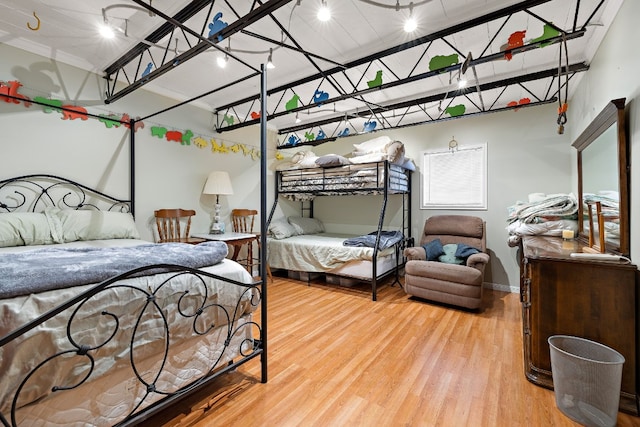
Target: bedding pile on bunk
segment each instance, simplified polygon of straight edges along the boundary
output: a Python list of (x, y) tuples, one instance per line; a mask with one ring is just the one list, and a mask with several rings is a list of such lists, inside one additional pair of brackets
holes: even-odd
[(408, 171), (416, 170), (412, 160), (405, 157), (404, 143), (398, 141), (393, 141), (386, 135), (358, 144), (354, 144), (354, 151), (348, 156), (333, 154), (319, 156), (311, 151), (296, 152), (290, 159), (283, 162), (276, 167), (278, 174), (278, 192), (285, 197), (294, 200), (308, 200), (322, 192), (334, 194), (369, 194), (386, 190), (390, 193), (407, 192), (409, 187)]
[(573, 230), (575, 235), (578, 230), (577, 216), (578, 208), (578, 201), (574, 194), (554, 194), (548, 195), (541, 193), (531, 193), (528, 198), (528, 202), (518, 202), (508, 208), (508, 224), (506, 228), (509, 234), (508, 242), (509, 246), (514, 247), (519, 245), (522, 236), (531, 235), (561, 236), (563, 230)]

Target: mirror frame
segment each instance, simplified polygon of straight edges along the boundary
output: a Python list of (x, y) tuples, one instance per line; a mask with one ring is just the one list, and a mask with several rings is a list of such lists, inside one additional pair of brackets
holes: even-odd
[(630, 202), (628, 189), (630, 171), (628, 142), (625, 120), (625, 98), (611, 100), (606, 106), (576, 140), (572, 145), (577, 149), (578, 195), (578, 239), (588, 245), (588, 235), (585, 234), (584, 223), (582, 153), (588, 146), (614, 124), (617, 128), (618, 179), (619, 188), (620, 232), (620, 241), (619, 246), (609, 243), (605, 243), (605, 251), (630, 257), (630, 235), (629, 216)]

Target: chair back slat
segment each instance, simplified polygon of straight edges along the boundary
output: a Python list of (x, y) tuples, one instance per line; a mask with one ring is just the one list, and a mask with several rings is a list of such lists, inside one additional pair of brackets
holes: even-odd
[(232, 223), (232, 229), (234, 232), (245, 233), (253, 233), (255, 221), (255, 217), (257, 216), (258, 212), (257, 210), (247, 209), (233, 209), (231, 213)]
[(177, 209), (159, 209), (154, 212), (158, 234), (159, 241), (160, 243), (171, 242), (180, 242), (188, 239), (190, 235), (191, 217), (196, 215), (195, 210)]

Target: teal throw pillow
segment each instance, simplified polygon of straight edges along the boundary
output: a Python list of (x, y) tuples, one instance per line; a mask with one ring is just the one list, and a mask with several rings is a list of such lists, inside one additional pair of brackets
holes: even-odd
[(443, 250), (444, 254), (439, 256), (438, 259), (440, 262), (452, 264), (463, 264), (464, 260), (455, 256), (456, 251), (458, 246), (457, 244), (447, 244), (443, 246)]

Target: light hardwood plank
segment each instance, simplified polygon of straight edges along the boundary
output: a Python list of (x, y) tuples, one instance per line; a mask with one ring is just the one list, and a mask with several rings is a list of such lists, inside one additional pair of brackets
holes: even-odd
[[(259, 382), (259, 366), (256, 360), (225, 376), (197, 395), (149, 420), (149, 424), (170, 427), (197, 427), (231, 425), (274, 426), (556, 426), (578, 426), (557, 409), (553, 392), (526, 381), (523, 368), (521, 310), (518, 294), (486, 290), (481, 312), (473, 312), (410, 298), (397, 286), (384, 286), (379, 290), (377, 303), (372, 301), (368, 287), (347, 288), (315, 282), (307, 283), (275, 277), (268, 287), (269, 355), (269, 380), (265, 385)], [(618, 425), (622, 427), (640, 426), (640, 418), (619, 412)]]

